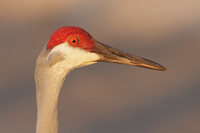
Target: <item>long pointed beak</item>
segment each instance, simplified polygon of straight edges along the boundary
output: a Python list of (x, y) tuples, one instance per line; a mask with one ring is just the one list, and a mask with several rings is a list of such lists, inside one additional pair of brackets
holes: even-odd
[(165, 67), (155, 62), (137, 56), (131, 55), (114, 48), (108, 46), (104, 44), (97, 41), (95, 41), (95, 47), (93, 51), (91, 51), (96, 53), (100, 56), (100, 60), (99, 58), (98, 62), (109, 62), (123, 64), (135, 66), (142, 67), (150, 69), (158, 70), (163, 71), (167, 70), (166, 69)]

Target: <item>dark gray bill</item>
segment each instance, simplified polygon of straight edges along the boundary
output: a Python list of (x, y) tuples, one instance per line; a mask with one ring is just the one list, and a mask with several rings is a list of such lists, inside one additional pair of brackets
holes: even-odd
[(101, 58), (97, 61), (100, 62), (109, 62), (123, 64), (131, 65), (141, 67), (157, 70), (164, 71), (166, 70), (166, 68), (159, 64), (155, 62), (136, 56), (125, 53), (117, 49), (113, 48), (110, 47), (102, 43), (96, 41), (95, 43), (95, 47), (93, 51), (91, 51), (97, 53)]

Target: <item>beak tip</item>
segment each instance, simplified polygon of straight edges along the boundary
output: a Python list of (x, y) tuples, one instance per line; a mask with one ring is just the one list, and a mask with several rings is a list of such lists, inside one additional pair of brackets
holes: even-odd
[(159, 65), (159, 68), (158, 66), (157, 70), (162, 71), (166, 71), (168, 69), (164, 67), (165, 66)]
[(164, 67), (163, 67), (159, 70), (161, 71), (165, 71), (168, 70)]

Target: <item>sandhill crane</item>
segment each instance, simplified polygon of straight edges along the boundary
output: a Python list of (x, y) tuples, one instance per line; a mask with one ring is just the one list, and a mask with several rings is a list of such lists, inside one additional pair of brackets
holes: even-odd
[(62, 27), (56, 30), (51, 36), (47, 45), (43, 49), (39, 55), (36, 62), (35, 77), (36, 88), (37, 110), (37, 116), (36, 133), (58, 133), (57, 107), (58, 97), (64, 80), (67, 74), (72, 70), (76, 68), (92, 64), (99, 62), (108, 62), (124, 64), (142, 67), (163, 71), (166, 70), (164, 67), (159, 64), (149, 60), (139, 57), (131, 55), (110, 47), (102, 43), (97, 41), (87, 32), (81, 28), (77, 27), (67, 26), (69, 27)]

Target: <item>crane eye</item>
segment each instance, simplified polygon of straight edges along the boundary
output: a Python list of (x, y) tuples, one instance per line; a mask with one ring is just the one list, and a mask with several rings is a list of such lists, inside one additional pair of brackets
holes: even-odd
[(71, 45), (77, 45), (79, 42), (79, 38), (77, 36), (73, 36), (69, 38), (68, 41)]

